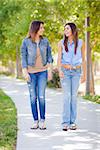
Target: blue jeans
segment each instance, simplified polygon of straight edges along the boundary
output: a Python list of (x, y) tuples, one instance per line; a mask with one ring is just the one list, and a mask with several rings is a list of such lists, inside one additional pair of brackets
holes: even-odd
[[(30, 77), (30, 81), (26, 83), (28, 83), (28, 84), (30, 96), (30, 100), (31, 104), (32, 113), (34, 120), (34, 121), (38, 121), (39, 120), (38, 113), (39, 112), (40, 112), (40, 120), (43, 121), (45, 120), (45, 92), (47, 81), (47, 71), (42, 71), (44, 72), (33, 73), (29, 73)], [(38, 98), (39, 106), (39, 111), (38, 110), (37, 104), (37, 100)]]
[(79, 85), (80, 78), (81, 74), (81, 69), (70, 70), (63, 68), (62, 69), (62, 70), (64, 74), (64, 78), (62, 78), (60, 79), (62, 88), (63, 90), (63, 110), (62, 125), (66, 125), (70, 126), (68, 125), (75, 123), (77, 112), (77, 93)]

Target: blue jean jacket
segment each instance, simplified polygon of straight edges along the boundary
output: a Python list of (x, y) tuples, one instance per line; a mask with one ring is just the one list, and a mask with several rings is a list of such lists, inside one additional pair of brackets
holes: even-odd
[[(34, 66), (36, 61), (36, 55), (37, 47), (37, 43), (32, 41), (31, 38), (26, 38), (22, 41), (21, 50), (22, 66), (22, 68), (27, 68), (29, 66)], [(51, 52), (51, 48), (50, 46), (47, 38), (41, 38), (39, 43), (40, 53), (42, 58), (42, 62), (44, 66), (48, 63), (53, 63), (53, 60)]]

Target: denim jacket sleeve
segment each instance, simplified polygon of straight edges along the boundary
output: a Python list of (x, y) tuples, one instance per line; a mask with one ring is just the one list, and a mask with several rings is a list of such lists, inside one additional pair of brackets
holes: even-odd
[(51, 49), (51, 47), (48, 40), (47, 43), (47, 62), (49, 63), (53, 63), (53, 59)]
[(21, 56), (22, 68), (27, 68), (28, 64), (27, 63), (27, 48), (26, 44), (25, 39), (22, 41), (21, 50)]

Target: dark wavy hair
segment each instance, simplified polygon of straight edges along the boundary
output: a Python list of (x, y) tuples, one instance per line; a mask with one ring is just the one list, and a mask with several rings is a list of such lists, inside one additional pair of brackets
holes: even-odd
[[(30, 24), (28, 34), (28, 38), (31, 38), (31, 33), (33, 36), (33, 38), (34, 40), (37, 33), (40, 28), (40, 25), (45, 23), (42, 21), (32, 21)], [(42, 37), (42, 36), (41, 35), (41, 37)]]
[[(75, 46), (74, 53), (75, 55), (77, 51), (78, 41), (78, 31), (76, 25), (73, 23), (66, 23), (64, 27), (64, 29), (66, 25), (69, 25), (72, 31), (73, 36), (74, 40), (73, 38)], [(65, 34), (64, 36), (64, 44), (66, 52), (68, 52), (68, 45), (67, 47), (68, 38)]]

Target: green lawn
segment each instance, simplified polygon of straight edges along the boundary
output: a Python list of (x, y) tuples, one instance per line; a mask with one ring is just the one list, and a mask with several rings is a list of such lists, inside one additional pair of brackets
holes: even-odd
[(0, 89), (0, 150), (15, 150), (16, 143), (17, 129), (17, 125), (16, 110), (15, 106), (11, 99)]
[(89, 100), (96, 103), (100, 104), (100, 95), (93, 95), (95, 96), (90, 95), (87, 95), (83, 96), (84, 99)]

